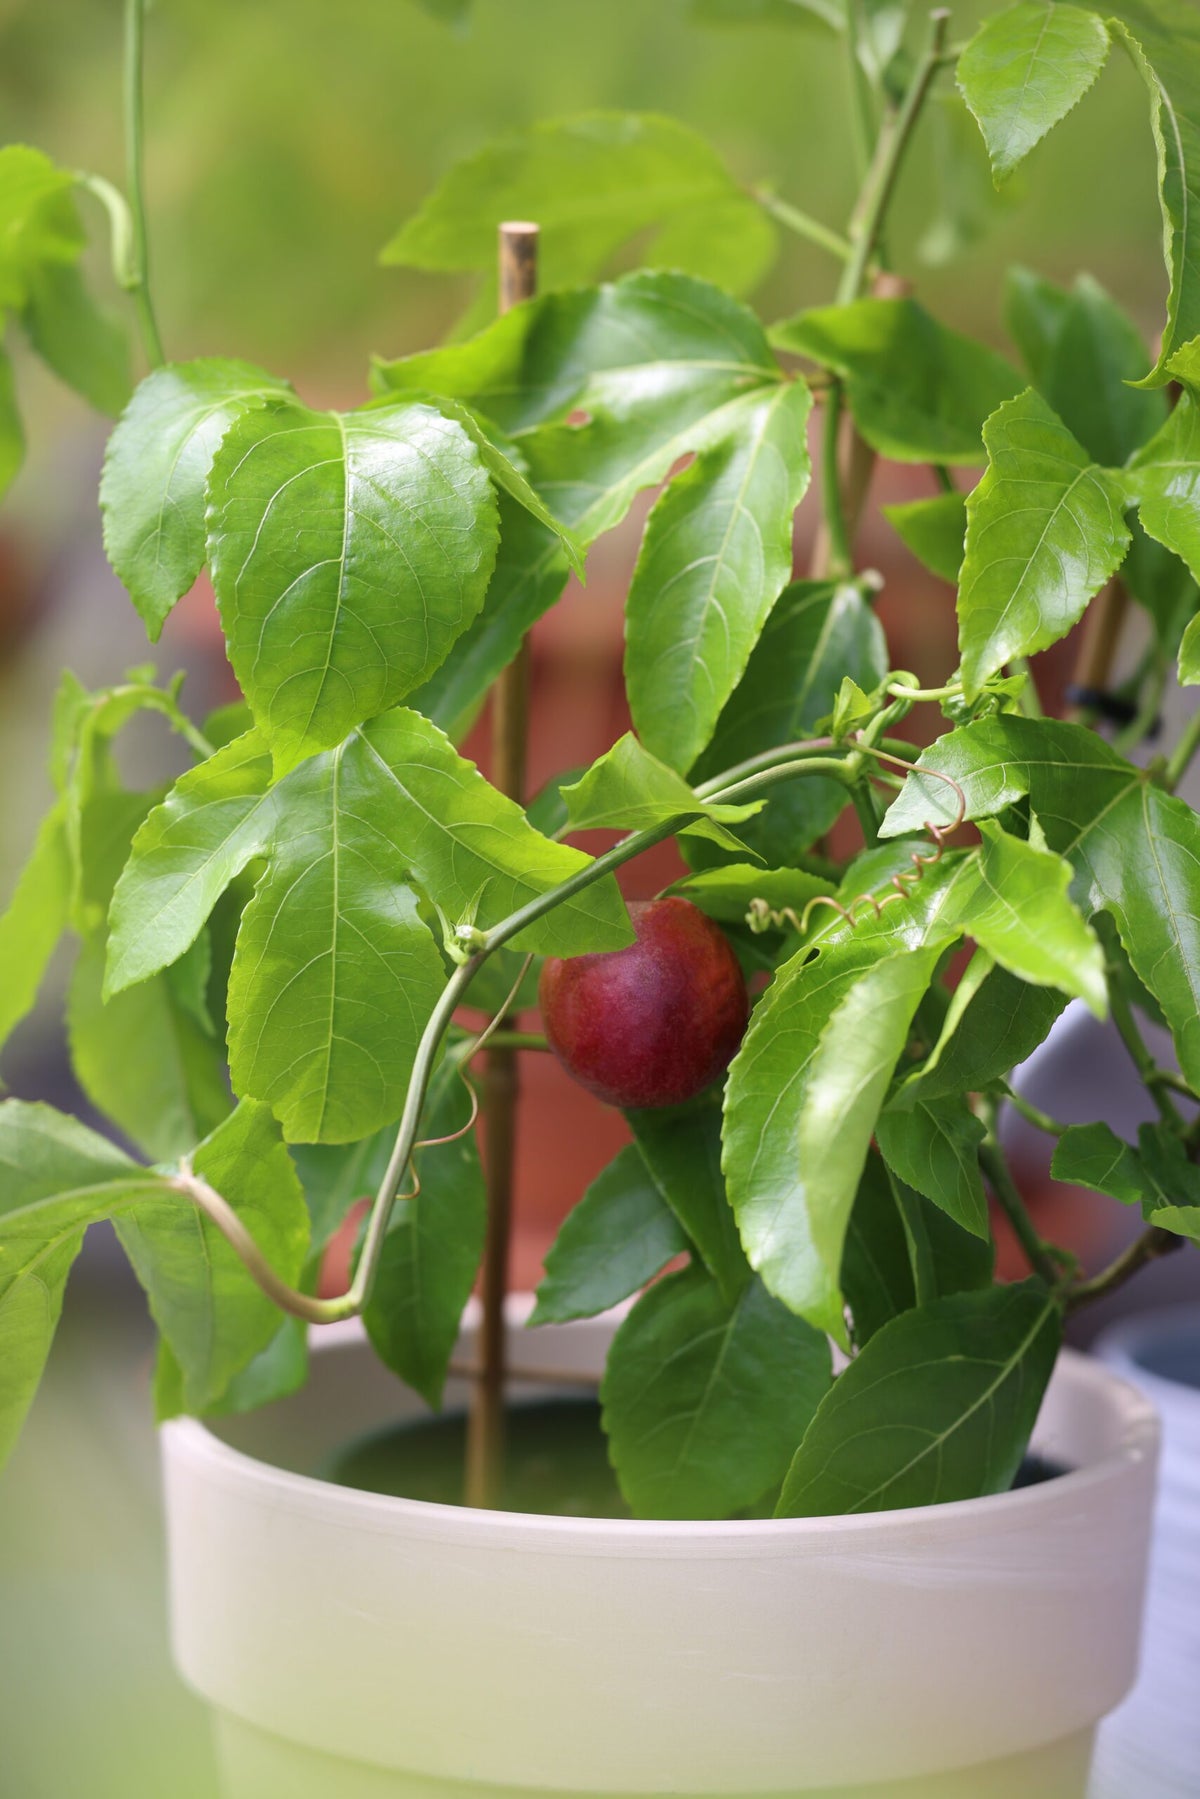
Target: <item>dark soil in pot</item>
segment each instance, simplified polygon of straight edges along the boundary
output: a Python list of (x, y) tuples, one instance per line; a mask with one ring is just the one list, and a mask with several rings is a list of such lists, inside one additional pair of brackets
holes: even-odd
[[(599, 1518), (628, 1518), (632, 1515), (622, 1498), (608, 1459), (599, 1403), (591, 1398), (557, 1398), (513, 1407), (507, 1416), (506, 1475), (499, 1510), (541, 1515)], [(322, 1477), (342, 1486), (436, 1504), (461, 1505), (466, 1428), (465, 1414), (450, 1413), (372, 1433), (346, 1446), (319, 1470)], [(1066, 1471), (1036, 1454), (1025, 1457), (1013, 1488), (1035, 1485)], [(771, 1517), (776, 1494), (772, 1493), (748, 1516)]]

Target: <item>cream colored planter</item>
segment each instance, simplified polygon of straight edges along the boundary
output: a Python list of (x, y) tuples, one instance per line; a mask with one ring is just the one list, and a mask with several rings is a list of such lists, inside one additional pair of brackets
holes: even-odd
[[(1035, 1447), (1075, 1471), (1013, 1494), (935, 1508), (815, 1520), (720, 1523), (628, 1523), (482, 1513), (342, 1490), (300, 1473), (356, 1434), (422, 1409), (378, 1364), (353, 1325), (320, 1332), (308, 1389), (250, 1418), (213, 1427), (180, 1419), (163, 1430), (175, 1654), (186, 1680), (215, 1707), (229, 1799), (483, 1799), (479, 1787), (547, 1795), (836, 1795), (851, 1799), (1083, 1799), (1094, 1726), (1127, 1692), (1135, 1672), (1157, 1443), (1155, 1415), (1141, 1395), (1097, 1364), (1065, 1354), (1043, 1406)], [(524, 1365), (597, 1372), (615, 1324), (608, 1318), (521, 1334), (517, 1351)], [(471, 1355), (475, 1323), (469, 1313), (460, 1349)]]

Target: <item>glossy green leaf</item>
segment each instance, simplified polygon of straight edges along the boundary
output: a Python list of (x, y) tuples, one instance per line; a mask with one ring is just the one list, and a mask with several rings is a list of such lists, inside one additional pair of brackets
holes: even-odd
[[(202, 1411), (225, 1395), (232, 1379), (277, 1334), (280, 1312), (255, 1284), (222, 1234), (183, 1196), (176, 1194), (120, 1212), (114, 1221), (119, 1238), (149, 1296), (152, 1313), (182, 1371), (182, 1403), (188, 1411)], [(244, 1103), (201, 1144), (192, 1157), (193, 1169), (234, 1207), (272, 1268), (286, 1281), (298, 1280), (308, 1247), (308, 1218), (300, 1184), (267, 1107)]]
[(1124, 1203), (1140, 1203), (1146, 1190), (1146, 1180), (1135, 1151), (1102, 1121), (1084, 1125), (1070, 1126), (1057, 1141), (1051, 1164), (1051, 1174), (1055, 1180), (1092, 1189), (1110, 1195)]
[(808, 961), (804, 950), (781, 970), (754, 1011), (746, 1037), (731, 1066), (726, 1093), (723, 1166), (745, 1253), (768, 1287), (794, 1311), (843, 1342), (845, 1338), (839, 1276), (845, 1232), (884, 1095), (941, 948), (911, 946), (850, 934), (849, 940)]
[(1020, 390), (1019, 377), (1002, 356), (943, 326), (912, 299), (869, 299), (804, 312), (772, 329), (771, 341), (776, 347), (810, 358), (843, 378), (848, 402), (861, 435), (878, 453), (893, 460), (975, 464), (984, 460), (983, 425), (988, 416)]
[(611, 828), (627, 831), (653, 828), (676, 818), (693, 817), (695, 822), (686, 827), (692, 834), (705, 836), (737, 855), (745, 855), (744, 845), (724, 826), (741, 823), (761, 809), (762, 801), (739, 804), (715, 804), (698, 798), (683, 777), (647, 750), (631, 732), (626, 734), (573, 784), (561, 789), (572, 831)]
[(963, 560), (966, 525), (966, 496), (958, 493), (944, 493), (928, 499), (885, 506), (882, 511), (914, 556), (941, 579), (956, 585)]
[(1165, 322), (1156, 366), (1145, 378), (1149, 385), (1163, 385), (1170, 378), (1166, 367), (1175, 352), (1200, 334), (1200, 18), (1190, 0), (1089, 0), (1090, 10), (1102, 14), (1110, 30), (1124, 44), (1149, 93), (1152, 132), (1156, 148), (1165, 258), (1170, 284)]
[(689, 1239), (666, 1202), (637, 1145), (627, 1145), (595, 1179), (563, 1223), (548, 1254), (530, 1325), (591, 1317), (631, 1296), (655, 1277), (672, 1258), (688, 1250)]
[(727, 435), (672, 481), (651, 512), (627, 601), (625, 676), (633, 720), (648, 748), (676, 769), (687, 770), (711, 738), (720, 713), (740, 679), (767, 617), (792, 573), (794, 512), (808, 486), (810, 466), (805, 433), (812, 397), (801, 382), (749, 396), (727, 415)]
[(65, 806), (60, 800), (43, 820), (29, 858), (20, 875), (7, 909), (0, 916), (0, 1046), (6, 1041), (12, 1030), (32, 1009), (53, 951), (67, 926), (71, 899), (72, 869), (65, 829)]
[[(886, 643), (878, 621), (859, 588), (820, 582), (798, 582), (786, 589), (773, 610), (739, 684), (720, 717), (711, 743), (691, 774), (699, 782), (768, 749), (811, 736), (819, 723), (830, 714), (842, 680), (847, 676), (871, 690), (888, 671)], [(833, 823), (848, 802), (845, 787), (828, 778), (809, 776), (771, 788), (764, 812), (740, 828), (738, 835), (770, 865), (787, 866)]]
[(978, 1148), (985, 1134), (984, 1127), (961, 1099), (917, 1102), (909, 1109), (881, 1112), (876, 1125), (876, 1139), (887, 1163), (901, 1179), (940, 1208), (965, 1229), (984, 1239), (988, 1234), (988, 1210), (978, 1160)]
[(830, 1382), (829, 1348), (819, 1333), (787, 1311), (755, 1279), (730, 1302), (704, 1270), (691, 1269), (667, 1277), (649, 1289), (621, 1326), (611, 1346), (601, 1393), (610, 1456), (624, 1494), (637, 1516), (655, 1518), (721, 1518), (755, 1503), (778, 1483)]
[(429, 270), (492, 270), (498, 224), (507, 219), (531, 219), (539, 222), (541, 279), (546, 287), (565, 287), (593, 278), (621, 246), (638, 236), (640, 260), (648, 266), (687, 271), (741, 292), (755, 285), (774, 257), (775, 229), (704, 139), (679, 121), (650, 114), (593, 112), (539, 123), (492, 144), (455, 165), (425, 203), (383, 250), (383, 261)]
[(160, 368), (142, 381), (108, 442), (100, 491), (106, 553), (155, 641), (175, 603), (192, 587), (204, 564), (206, 486), (216, 450), (235, 418), (288, 392), (286, 383), (247, 363), (225, 359), (201, 359)]
[(1143, 1217), (1147, 1223), (1200, 1243), (1200, 1170), (1191, 1162), (1186, 1148), (1175, 1133), (1161, 1124), (1145, 1124), (1140, 1127), (1138, 1139), (1139, 1162), (1145, 1177), (1142, 1196)]
[(964, 690), (970, 698), (1013, 657), (1031, 654), (1058, 640), (1079, 620), (1088, 602), (1119, 566), (1130, 543), (1116, 478), (1095, 466), (1058, 418), (1031, 389), (999, 409), (984, 427), (990, 467), (966, 503), (968, 525), (958, 604)]
[(1062, 857), (1004, 833), (992, 820), (980, 823), (979, 886), (960, 914), (970, 935), (1005, 968), (1023, 980), (1056, 987), (1073, 997), (1082, 998), (1099, 1019), (1107, 1014), (1105, 960), (1101, 944), (1070, 899), (1071, 867)]
[(1200, 406), (1192, 393), (1186, 391), (1159, 431), (1132, 459), (1122, 478), (1127, 497), (1138, 504), (1140, 522), (1149, 536), (1181, 558), (1195, 579), (1200, 580)]
[[(991, 958), (983, 958), (978, 986), (956, 992), (946, 1019), (948, 1035), (922, 1067), (916, 1070), (900, 1091), (933, 1099), (949, 1094), (980, 1091), (1022, 1063), (1045, 1038), (1068, 1001), (1062, 992), (1024, 982), (1004, 968), (991, 966)], [(955, 1008), (961, 992), (963, 1003), (960, 1011)]]
[(1039, 4), (1030, 2), (1011, 7), (985, 21), (958, 60), (956, 81), (985, 138), (998, 186), (1043, 138), (1074, 108), (1092, 86), (1107, 60), (1110, 37), (1096, 14), (1065, 4)]
[(1005, 284), (1005, 323), (1018, 344), (1037, 390), (1096, 464), (1115, 469), (1155, 432), (1167, 416), (1163, 394), (1131, 385), (1145, 372), (1147, 349), (1137, 326), (1090, 275), (1079, 274), (1070, 290), (1062, 289), (1023, 268), (1009, 270)]
[[(439, 1406), (448, 1366), (483, 1252), (488, 1208), (474, 1130), (450, 1142), (433, 1144), (416, 1152), (414, 1160), (421, 1187), (416, 1197), (396, 1202), (385, 1239), (374, 1291), (362, 1317), (370, 1340), (381, 1360), (433, 1406)], [(444, 1137), (458, 1130), (470, 1117), (469, 1097), (453, 1058), (446, 1059), (431, 1085), (422, 1117), (421, 1137)]]
[(1057, 1307), (1037, 1282), (944, 1297), (899, 1317), (881, 1328), (837, 1381), (819, 1409), (788, 1471), (777, 1516), (825, 1516), (944, 1503), (1006, 1491), (1016, 1476), (1057, 1354), (1062, 1330)]
[(528, 631), (560, 598), (568, 576), (568, 564), (558, 538), (502, 492), (499, 498), (500, 547), (481, 611), (454, 644), (443, 664), (408, 697), (408, 704), (431, 719), (456, 743), (461, 741), (477, 717), (492, 684), (517, 653)]
[(643, 1159), (663, 1197), (726, 1299), (732, 1301), (751, 1276), (742, 1247), (721, 1166), (721, 1088), (715, 1087), (684, 1105), (630, 1111), (627, 1116)]
[[(743, 923), (753, 901), (762, 900), (774, 911), (788, 910), (800, 917), (812, 898), (833, 893), (833, 883), (800, 869), (759, 869), (749, 864), (735, 863), (694, 872), (671, 886), (670, 892), (681, 894), (712, 918), (727, 923)], [(785, 930), (797, 928), (792, 920), (784, 918), (778, 927)]]
[(1195, 1085), (1200, 1080), (1200, 824), (1187, 804), (1163, 792), (1092, 732), (1069, 723), (1004, 716), (986, 719), (948, 735), (924, 754), (882, 823), (884, 837), (911, 831), (920, 817), (950, 822), (958, 803), (944, 783), (921, 779), (922, 767), (939, 769), (962, 787), (969, 818), (991, 818), (1027, 795), (1054, 852), (1066, 857), (1076, 870), (1072, 896), (1086, 916), (1101, 910), (1111, 913), (1135, 971), (1161, 1005), (1172, 1030), (1183, 1073)]
[(281, 769), (340, 742), (354, 728), (428, 680), (482, 606), (498, 544), (496, 501), (478, 449), (462, 427), (425, 404), (400, 404), (341, 415), (281, 403), (243, 413), (225, 435), (209, 476), (208, 538), (210, 567), (233, 668)]

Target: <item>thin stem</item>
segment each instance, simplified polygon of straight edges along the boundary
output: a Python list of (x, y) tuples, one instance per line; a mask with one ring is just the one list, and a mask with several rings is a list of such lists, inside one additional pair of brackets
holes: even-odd
[(876, 806), (873, 790), (865, 782), (855, 781), (849, 785), (850, 796), (863, 833), (865, 845), (869, 848), (875, 846), (878, 842), (879, 812)]
[(1166, 765), (1164, 783), (1168, 791), (1174, 792), (1188, 769), (1193, 758), (1200, 749), (1200, 707), (1193, 713)]
[(1010, 1088), (1004, 1092), (1004, 1098), (1018, 1114), (1037, 1129), (1056, 1138), (1061, 1137), (1069, 1127), (1032, 1104), (1016, 1091)]
[(490, 1037), (490, 1046), (494, 1049), (533, 1051), (548, 1051), (550, 1046), (544, 1034), (514, 1030), (497, 1029)]
[(753, 198), (778, 222), (798, 236), (825, 250), (843, 262), (847, 262), (853, 254), (853, 247), (848, 240), (809, 215), (781, 198), (764, 186), (750, 190)]
[(897, 681), (888, 684), (885, 691), (892, 696), (916, 702), (938, 702), (961, 692), (961, 682), (956, 679), (940, 687), (924, 689)]
[(1059, 1272), (1047, 1246), (1037, 1232), (1025, 1206), (992, 1127), (978, 1152), (980, 1166), (987, 1177), (995, 1195), (1011, 1226), (1032, 1269), (1052, 1288), (1059, 1282)]
[(746, 776), (797, 758), (811, 752), (815, 753), (835, 748), (835, 741), (832, 736), (792, 742), (758, 754), (734, 765), (714, 778), (696, 785), (694, 790), (698, 798), (706, 798)]
[(874, 129), (873, 108), (868, 80), (861, 61), (859, 39), (858, 0), (845, 0), (844, 12), (845, 24), (844, 41), (853, 126), (853, 140), (858, 175), (861, 180), (868, 168)]
[(133, 297), (146, 356), (152, 368), (161, 367), (165, 360), (149, 287), (149, 266), (143, 180), (143, 152), (144, 130), (143, 105), (144, 17), (145, 0), (126, 0), (125, 19), (125, 88), (124, 97), (127, 188), (131, 235), (129, 249), (129, 279), (126, 285)]
[(109, 224), (111, 263), (114, 281), (122, 291), (130, 292), (135, 288), (137, 279), (134, 270), (134, 239), (133, 222), (128, 202), (118, 188), (104, 177), (84, 171), (76, 171), (74, 177), (78, 186), (93, 195), (105, 209)]
[(814, 579), (845, 578), (852, 573), (853, 561), (848, 524), (841, 486), (840, 457), (842, 436), (843, 394), (841, 382), (836, 380), (828, 392), (823, 423), (821, 461), (821, 505), (825, 533), (811, 572)]
[(1150, 1226), (1110, 1264), (1094, 1277), (1077, 1283), (1067, 1290), (1065, 1296), (1066, 1310), (1070, 1312), (1104, 1297), (1117, 1289), (1149, 1263), (1182, 1247), (1184, 1239), (1161, 1227)]
[(957, 494), (957, 489), (952, 475), (947, 465), (934, 463), (929, 465), (936, 484), (940, 491), (945, 494)]
[(1140, 1031), (1130, 1004), (1121, 987), (1119, 979), (1110, 977), (1108, 984), (1110, 1009), (1113, 1022), (1144, 1085), (1150, 1093), (1165, 1124), (1174, 1131), (1183, 1131), (1183, 1120), (1159, 1078), (1161, 1073)]

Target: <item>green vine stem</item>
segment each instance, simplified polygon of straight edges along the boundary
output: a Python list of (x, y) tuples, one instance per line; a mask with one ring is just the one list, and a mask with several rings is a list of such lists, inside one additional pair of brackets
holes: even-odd
[(133, 297), (146, 356), (152, 368), (162, 367), (165, 359), (149, 287), (149, 264), (143, 180), (143, 144), (144, 140), (143, 85), (145, 0), (126, 0), (124, 87), (126, 173), (128, 192), (129, 237), (126, 287)]
[(988, 1133), (978, 1152), (979, 1163), (990, 1184), (998, 1202), (1005, 1214), (1032, 1269), (1052, 1290), (1059, 1285), (1060, 1269), (1056, 1264), (1051, 1246), (1046, 1244), (1037, 1232), (1012, 1175), (996, 1134), (996, 1111), (994, 1102), (989, 1099), (981, 1103), (980, 1112)]
[(1146, 1265), (1182, 1247), (1184, 1239), (1158, 1226), (1150, 1226), (1106, 1268), (1092, 1278), (1077, 1282), (1066, 1291), (1064, 1300), (1067, 1313), (1103, 1298), (1123, 1285)]
[(759, 186), (748, 191), (769, 215), (795, 235), (823, 249), (843, 263), (848, 262), (853, 254), (853, 247), (848, 240), (764, 186)]

